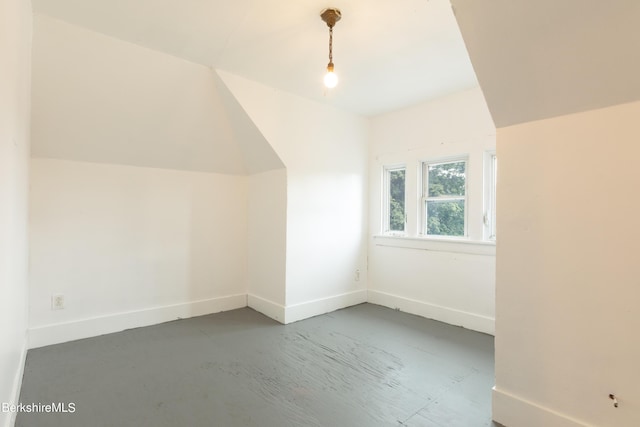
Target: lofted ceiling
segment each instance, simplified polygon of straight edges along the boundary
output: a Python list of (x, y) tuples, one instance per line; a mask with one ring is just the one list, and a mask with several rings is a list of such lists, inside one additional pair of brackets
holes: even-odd
[[(168, 0), (160, 2), (156, 0), (33, 0), (35, 14), (47, 15), (78, 26), (200, 64), (227, 71), (276, 88), (364, 115), (378, 114), (476, 86), (477, 81), (454, 17), (449, 0), (345, 0), (329, 3), (325, 0)], [(323, 88), (322, 79), (328, 58), (328, 29), (318, 15), (324, 7), (339, 7), (343, 16), (334, 29), (334, 61), (340, 80), (338, 87), (330, 91)]]
[[(33, 62), (33, 153), (40, 156), (242, 174), (283, 166), (265, 139), (210, 68), (225, 71), (265, 85), (363, 115), (375, 115), (480, 85), (497, 128), (632, 101), (640, 100), (640, 0), (490, 0), (343, 0), (333, 4), (322, 0), (134, 0), (33, 0), (35, 12)], [(327, 6), (340, 7), (344, 16), (335, 29), (334, 60), (341, 83), (329, 92), (321, 83), (328, 57), (328, 30), (318, 13)]]
[(452, 0), (457, 20), (495, 124), (499, 127), (640, 100), (640, 0), (493, 0), (489, 1), (467, 0)]
[(34, 21), (32, 87), (32, 156), (38, 157), (240, 175), (251, 174), (284, 167), (280, 159), (215, 72), (208, 68), (156, 51), (125, 42), (44, 16), (38, 16)]

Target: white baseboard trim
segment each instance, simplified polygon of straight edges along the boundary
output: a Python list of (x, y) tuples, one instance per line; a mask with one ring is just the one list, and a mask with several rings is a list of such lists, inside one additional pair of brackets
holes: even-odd
[(467, 312), (394, 295), (383, 292), (372, 290), (368, 290), (368, 296), (367, 301), (370, 303), (380, 305), (413, 314), (476, 331), (486, 333), (491, 335), (495, 335), (495, 319), (490, 317)]
[[(15, 404), (19, 403), (21, 389), (25, 368), (27, 351), (28, 349), (28, 336), (25, 334), (24, 344), (20, 356), (18, 368), (14, 378), (10, 398), (7, 403), (11, 404)], [(3, 422), (4, 427), (13, 427), (15, 423), (17, 412), (11, 412), (7, 414), (2, 414), (0, 411), (0, 415), (5, 415), (6, 417), (4, 424)]]
[(251, 308), (281, 323), (285, 324), (285, 307), (282, 305), (261, 297), (252, 294), (248, 294), (247, 301), (247, 305)]
[(292, 305), (286, 307), (285, 320), (286, 324), (294, 322), (330, 312), (351, 306), (367, 302), (367, 290), (358, 290), (342, 294)]
[(589, 427), (590, 425), (579, 421), (553, 410), (514, 395), (494, 387), (493, 390), (492, 416), (493, 420), (506, 426), (531, 427)]
[(178, 319), (198, 316), (247, 307), (247, 294), (239, 294), (191, 302), (108, 315), (74, 321), (35, 327), (29, 329), (29, 348), (34, 348), (112, 333), (134, 328), (148, 326)]

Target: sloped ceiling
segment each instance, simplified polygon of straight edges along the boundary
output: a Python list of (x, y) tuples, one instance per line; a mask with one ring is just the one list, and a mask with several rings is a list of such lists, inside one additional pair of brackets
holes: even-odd
[[(448, 0), (347, 0), (331, 3), (321, 0), (292, 1), (288, 0), (176, 0), (159, 2), (155, 0), (34, 0), (35, 11), (79, 26), (197, 63), (236, 74), (269, 86), (365, 115), (385, 112), (478, 85)], [(334, 39), (334, 60), (341, 82), (337, 88), (328, 92), (322, 87), (322, 79), (328, 58), (328, 29), (319, 16), (320, 11), (329, 6), (340, 7), (344, 18), (336, 25)]]
[(467, 0), (452, 0), (454, 11), (487, 103), (497, 128), (519, 123), (640, 100), (640, 0), (493, 0), (489, 1)]
[(38, 157), (231, 174), (250, 174), (283, 167), (282, 163), (269, 144), (234, 99), (230, 97), (213, 70), (181, 59), (77, 27), (49, 17), (39, 16), (34, 22), (32, 104), (32, 156)]
[(265, 172), (271, 170), (283, 168), (284, 164), (273, 148), (240, 104), (238, 100), (231, 92), (217, 73), (215, 73), (214, 79), (218, 95), (224, 104), (226, 113), (232, 132), (235, 141), (243, 155), (245, 169), (248, 174), (255, 174)]

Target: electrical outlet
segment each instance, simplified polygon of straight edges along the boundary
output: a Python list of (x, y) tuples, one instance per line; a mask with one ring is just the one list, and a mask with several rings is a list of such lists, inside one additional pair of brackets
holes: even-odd
[(58, 295), (52, 295), (51, 302), (51, 309), (54, 310), (59, 310), (64, 309), (64, 295), (60, 294), (56, 294)]
[(360, 271), (358, 268), (355, 272), (355, 281), (359, 281), (360, 279)]

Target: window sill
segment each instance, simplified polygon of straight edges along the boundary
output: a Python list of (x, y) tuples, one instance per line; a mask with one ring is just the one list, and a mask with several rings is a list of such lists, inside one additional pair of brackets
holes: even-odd
[(461, 253), (477, 255), (495, 256), (495, 251), (496, 245), (495, 241), (485, 241), (471, 240), (464, 238), (445, 238), (423, 237), (415, 237), (384, 235), (374, 235), (373, 239), (376, 246), (432, 251)]

